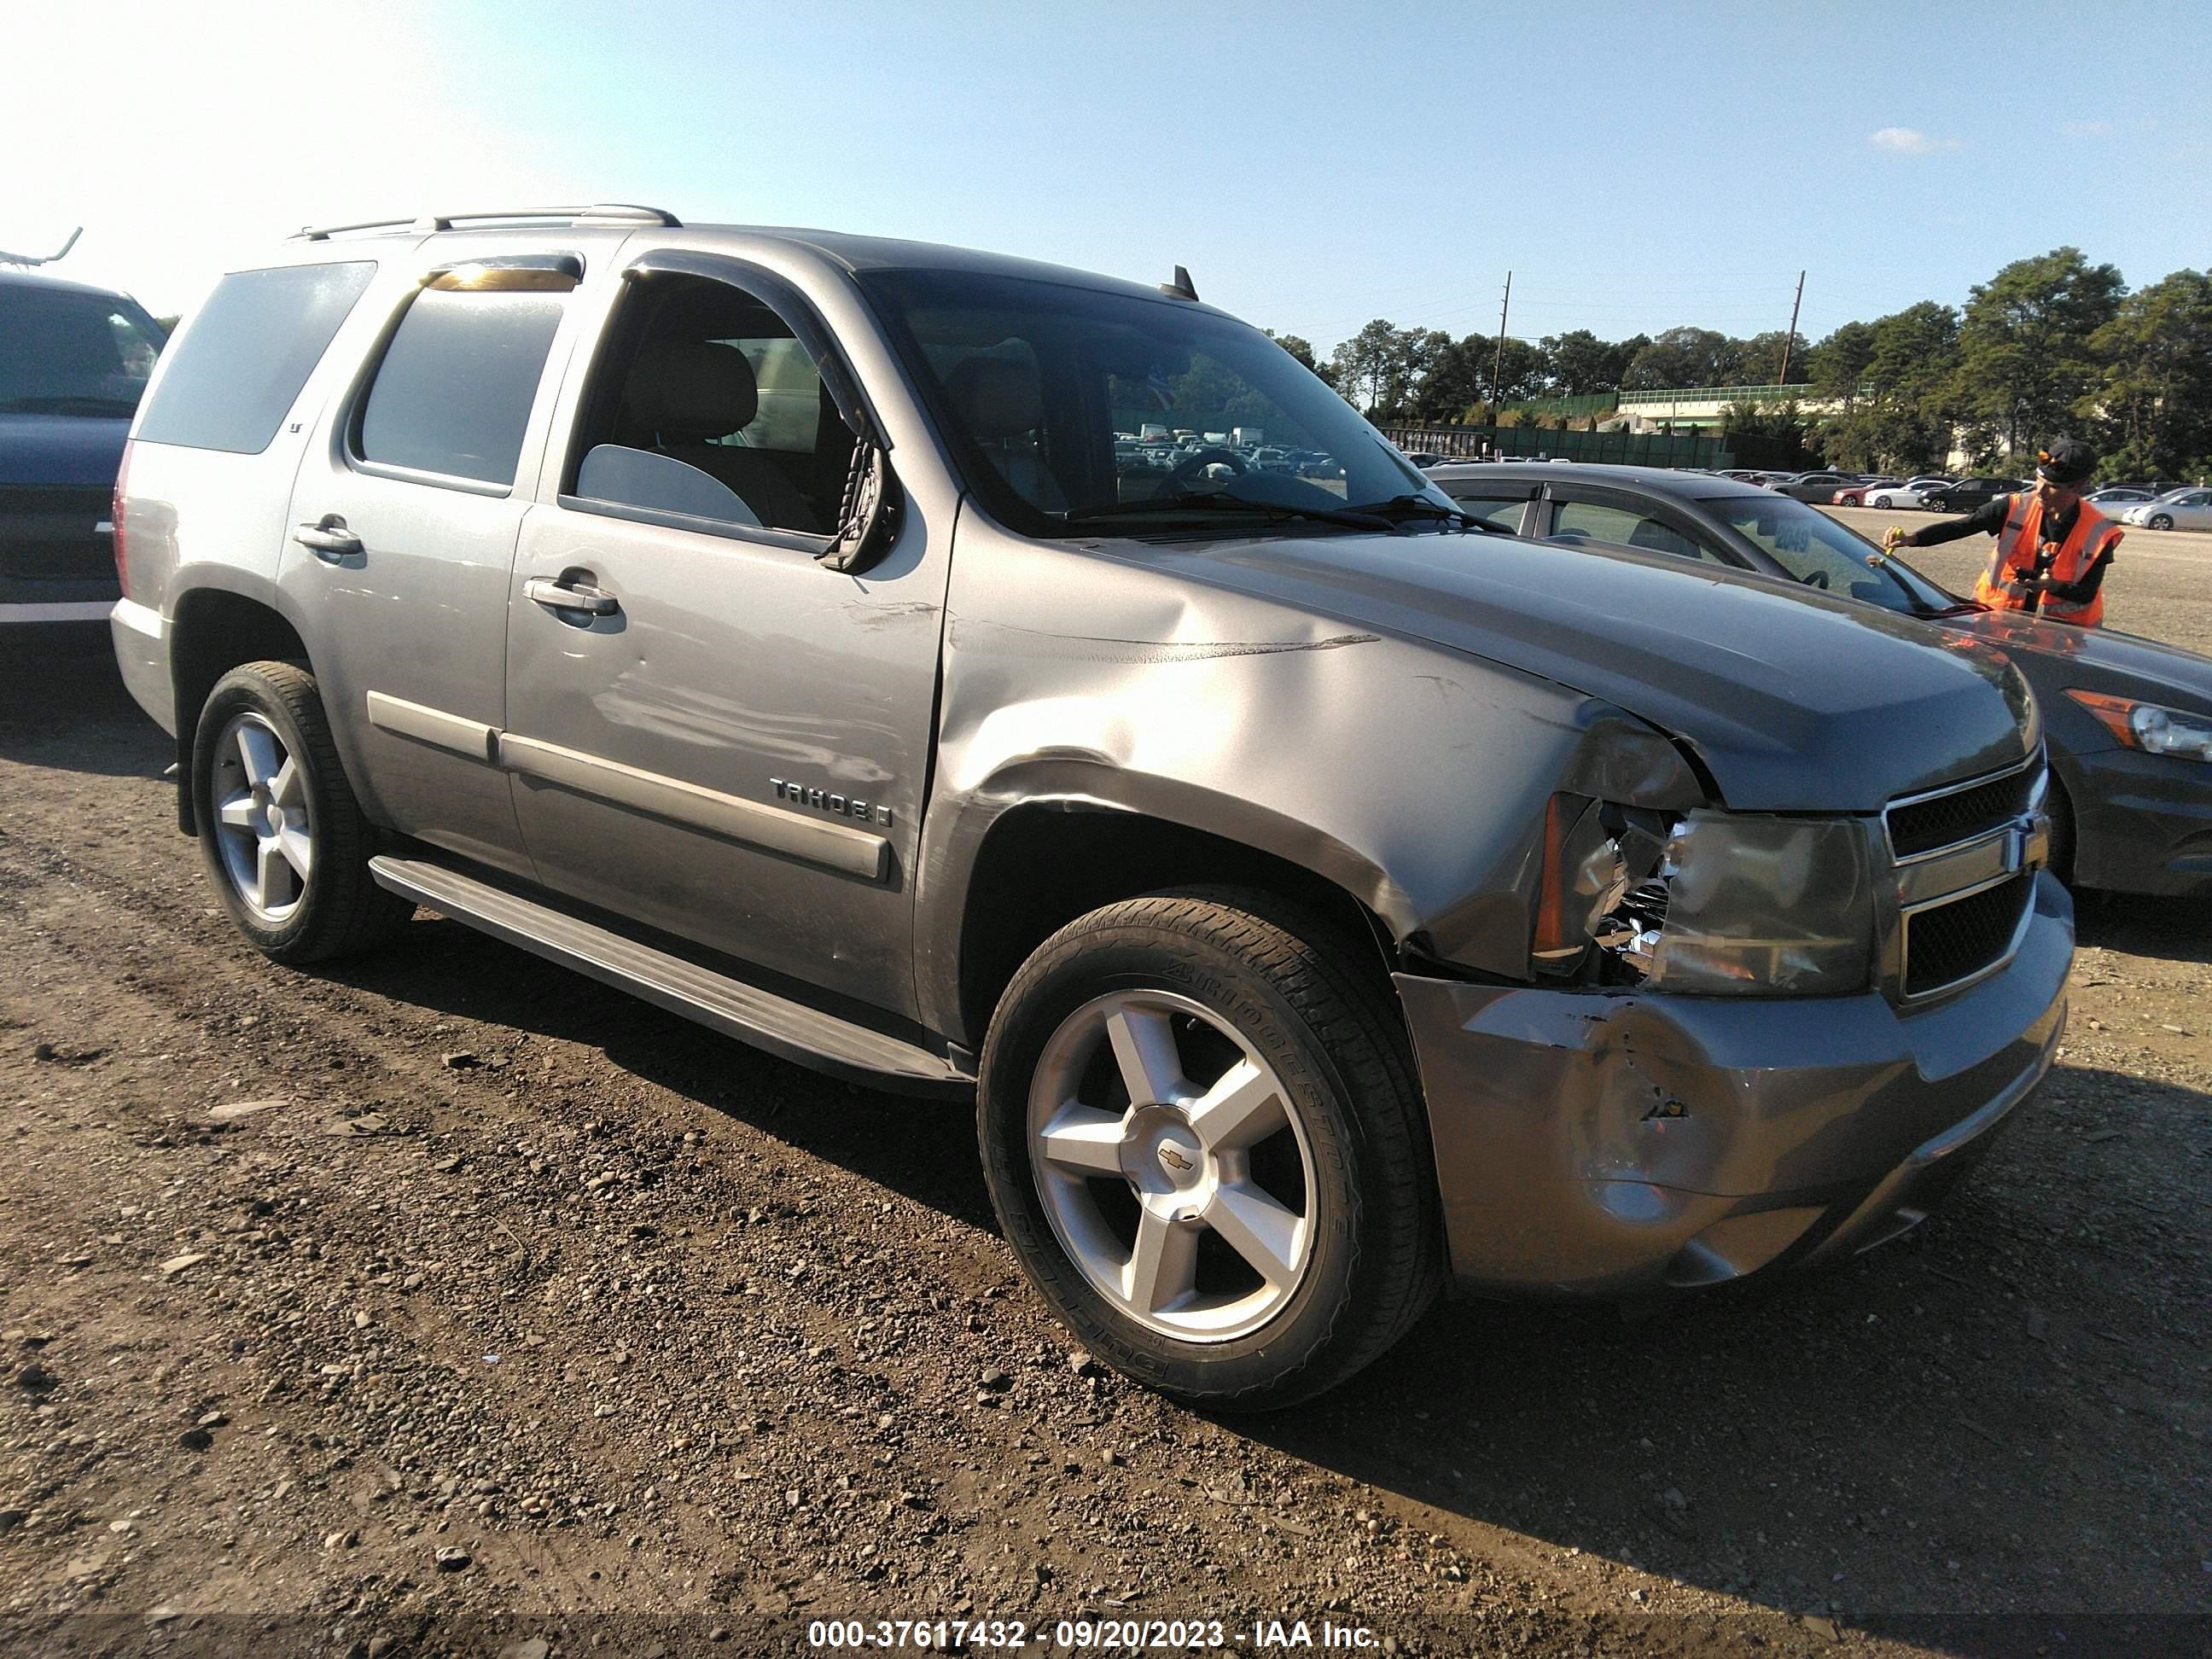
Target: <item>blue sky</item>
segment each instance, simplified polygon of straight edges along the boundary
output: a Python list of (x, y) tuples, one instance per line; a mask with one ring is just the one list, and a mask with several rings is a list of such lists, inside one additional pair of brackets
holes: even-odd
[(1610, 338), (1686, 322), (1742, 334), (1784, 325), (1801, 266), (1808, 336), (1929, 297), (1955, 303), (2004, 262), (2070, 241), (2140, 285), (2212, 256), (2212, 31), (2203, 5), (1539, 6), (1090, 3), (850, 5), (473, 0), (212, 3), (36, 8), (11, 25), (12, 62), (0, 74), (0, 141), (11, 161), (0, 203), (0, 246), (35, 252), (88, 226), (65, 270), (122, 283), (160, 312), (191, 306), (213, 277), (301, 222), (550, 199), (650, 201), (690, 220), (807, 224), (980, 246), (1152, 281), (1185, 264), (1204, 298), (1327, 349), (1373, 316), (1462, 332), (1493, 330), (1504, 272), (1515, 271), (1511, 333), (1528, 337), (1584, 326)]

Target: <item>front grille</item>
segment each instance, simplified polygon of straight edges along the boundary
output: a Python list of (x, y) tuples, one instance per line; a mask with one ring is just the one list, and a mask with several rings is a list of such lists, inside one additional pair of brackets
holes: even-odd
[(1906, 917), (1905, 993), (1909, 996), (1923, 996), (1968, 978), (2000, 961), (2009, 949), (2033, 892), (2036, 873), (2031, 869), (1968, 896), (1915, 911)]
[(112, 493), (108, 488), (0, 488), (0, 576), (24, 580), (87, 579), (112, 573), (112, 544), (106, 532), (95, 532), (94, 526), (109, 520)]
[(1900, 860), (1957, 843), (1997, 830), (2025, 812), (2043, 771), (2039, 761), (2003, 775), (1947, 793), (1893, 805), (1886, 815), (1893, 854)]

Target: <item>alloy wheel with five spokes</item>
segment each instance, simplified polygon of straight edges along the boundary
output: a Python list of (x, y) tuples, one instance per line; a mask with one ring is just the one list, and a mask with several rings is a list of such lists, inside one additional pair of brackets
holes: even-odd
[(210, 758), (210, 788), (223, 866), (240, 902), (264, 926), (281, 927), (298, 910), (313, 870), (314, 842), (305, 774), (273, 725), (259, 713), (242, 712), (225, 725)]
[(325, 960), (376, 945), (398, 935), (412, 914), (412, 903), (381, 887), (372, 867), (378, 833), (351, 789), (314, 674), (301, 663), (270, 659), (238, 664), (210, 687), (191, 726), (187, 804), (210, 877), (232, 919), (258, 949), (277, 961), (298, 963)]
[(1167, 1395), (1212, 1409), (1274, 1409), (1313, 1395), (1355, 1372), (1402, 1333), (1436, 1293), (1444, 1258), (1416, 1077), (1389, 990), (1357, 933), (1270, 892), (1226, 886), (1186, 886), (1116, 901), (1075, 918), (1035, 948), (1000, 996), (979, 1060), (977, 1125), (994, 1211), (1024, 1271), (1089, 1353)]
[(1317, 1188), (1311, 1146), (1289, 1091), (1254, 1046), (1197, 1002), (1166, 990), (1115, 991), (1073, 1012), (1048, 1041), (1030, 1091), (1031, 1161), (1047, 1216), (1065, 1249), (1094, 1288), (1124, 1315), (1160, 1334), (1190, 1342), (1228, 1341), (1262, 1328), (1296, 1294), (1311, 1254)]

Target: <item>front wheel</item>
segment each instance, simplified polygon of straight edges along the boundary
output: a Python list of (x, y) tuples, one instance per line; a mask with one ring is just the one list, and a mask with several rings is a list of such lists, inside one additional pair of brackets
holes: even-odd
[(266, 955), (283, 963), (306, 963), (348, 954), (384, 941), (411, 916), (414, 906), (379, 887), (368, 868), (374, 836), (343, 774), (313, 675), (295, 664), (264, 660), (234, 668), (215, 685), (202, 709), (193, 745), (194, 810), (204, 862), (219, 896), (239, 928)]
[(1362, 971), (1356, 945), (1267, 896), (1228, 889), (1158, 893), (1096, 910), (1054, 934), (1024, 964), (1003, 998), (984, 1048), (977, 1109), (986, 1176), (1005, 1233), (1033, 1284), (1087, 1349), (1128, 1376), (1188, 1404), (1261, 1410), (1291, 1405), (1341, 1382), (1396, 1341), (1435, 1295), (1443, 1258), (1423, 1113), (1402, 1028), (1381, 975)]
[(2171, 531), (2174, 526), (2174, 520), (2171, 515), (2165, 514), (2160, 514), (2151, 517), (2148, 521), (2148, 527), (2160, 531)]
[(1869, 504), (1871, 507), (1881, 510), (1887, 510), (1892, 507), (1893, 502), (1891, 496), (1886, 495), (1875, 497)]

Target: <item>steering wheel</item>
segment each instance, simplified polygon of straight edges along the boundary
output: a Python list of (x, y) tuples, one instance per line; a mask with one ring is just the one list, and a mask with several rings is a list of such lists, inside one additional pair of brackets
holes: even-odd
[(1155, 491), (1156, 498), (1165, 499), (1181, 492), (1190, 479), (1206, 466), (1218, 463), (1228, 465), (1237, 475), (1243, 476), (1249, 470), (1243, 459), (1231, 450), (1220, 447), (1201, 449), (1171, 469)]
[(1802, 583), (1826, 591), (1831, 586), (1827, 574), (1825, 570), (1815, 568), (1801, 578)]

